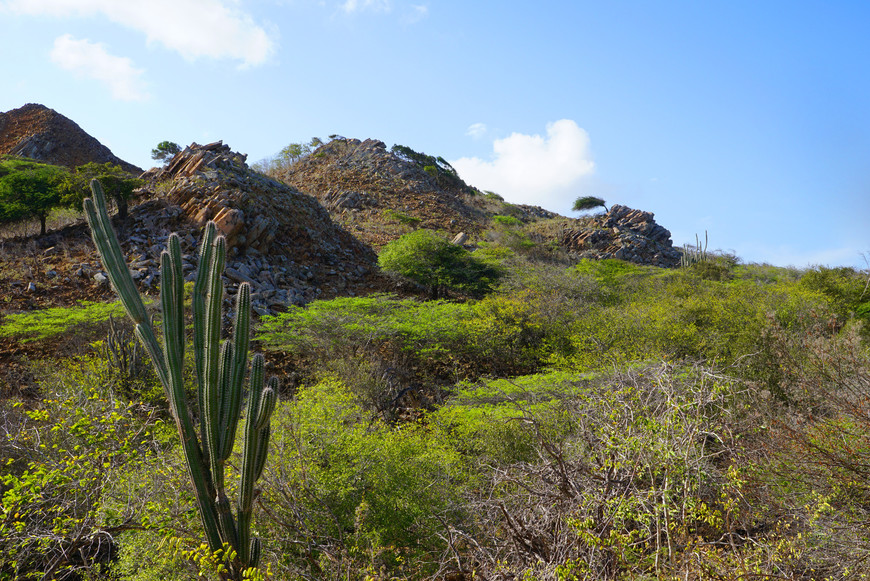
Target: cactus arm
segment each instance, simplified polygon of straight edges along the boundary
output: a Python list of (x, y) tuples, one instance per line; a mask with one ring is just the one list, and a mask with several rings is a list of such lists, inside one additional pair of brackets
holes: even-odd
[[(193, 342), (198, 390), (198, 397), (200, 402), (204, 401), (202, 392), (203, 388), (204, 369), (205, 315), (206, 296), (208, 292), (207, 281), (213, 248), (214, 240), (216, 236), (216, 223), (209, 221), (206, 226), (201, 244), (197, 275), (195, 281), (192, 297), (192, 305), (194, 324)], [(202, 433), (205, 433), (204, 426)]]
[(148, 317), (142, 300), (126, 266), (126, 261), (106, 210), (105, 198), (101, 186), (97, 180), (91, 180), (91, 188), (94, 195), (93, 201), (89, 198), (85, 200), (84, 205), (86, 217), (92, 233), (92, 238), (99, 251), (103, 263), (108, 273), (116, 275), (110, 279), (124, 306), (132, 320), (137, 324), (147, 322)]
[(204, 445), (208, 452), (212, 467), (216, 466), (220, 437), (220, 353), (221, 349), (220, 336), (222, 317), (223, 285), (221, 277), (225, 256), (225, 241), (221, 235), (214, 240), (212, 260), (208, 266), (207, 291), (205, 309), (205, 319), (203, 355), (204, 359), (203, 398), (202, 402), (205, 430), (203, 435)]
[(223, 457), (229, 457), (236, 435), (240, 413), (244, 379), (246, 371), (250, 337), (251, 291), (249, 283), (241, 283), (236, 299), (235, 320), (233, 339), (235, 357), (233, 363), (233, 371), (228, 390), (229, 400), (226, 412), (226, 429), (223, 434), (222, 453)]
[(201, 441), (198, 437), (188, 406), (183, 381), (185, 328), (183, 310), (184, 293), (181, 249), (178, 235), (169, 236), (167, 250), (161, 254), (161, 303), (163, 314), (163, 348), (158, 341), (128, 267), (105, 208), (105, 198), (99, 184), (93, 181), (94, 198), (85, 200), (85, 209), (92, 236), (111, 281), (135, 327), (136, 335), (148, 351), (168, 398), (180, 437), (190, 479), (193, 484), (208, 545), (214, 552), (228, 544), (236, 550), (237, 558), (227, 562), (232, 579), (241, 579), (246, 568), (258, 566), (261, 550), (260, 540), (249, 535), (256, 480), (261, 476), (267, 456), (271, 417), (277, 401), (278, 379), (272, 378), (264, 386), (264, 358), (258, 354), (252, 358), (237, 514), (235, 518), (225, 491), (225, 464), (231, 454), (238, 426), (250, 339), (251, 293), (249, 284), (241, 285), (236, 300), (235, 326), (232, 340), (221, 343), (223, 288), (222, 275), (226, 259), (226, 244), (211, 221), (206, 227), (192, 301), (194, 325), (193, 341), (200, 407)]

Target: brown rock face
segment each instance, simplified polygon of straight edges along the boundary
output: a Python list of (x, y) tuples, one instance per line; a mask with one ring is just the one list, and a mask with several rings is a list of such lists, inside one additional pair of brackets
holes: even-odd
[(259, 303), (263, 310), (289, 303), (300, 304), (317, 298), (349, 292), (359, 292), (377, 272), (377, 258), (373, 251), (332, 221), (325, 209), (313, 198), (285, 184), (249, 170), (245, 162), (247, 156), (234, 152), (220, 141), (205, 145), (193, 144), (174, 156), (164, 168), (152, 168), (142, 176), (147, 181), (140, 193), (157, 199), (176, 209), (189, 222), (199, 228), (212, 219), (226, 238), (229, 252), (226, 276), (234, 283), (248, 281), (253, 283), (255, 311)]
[(0, 155), (16, 155), (71, 168), (91, 162), (100, 163), (110, 162), (120, 166), (126, 171), (139, 175), (143, 170), (118, 158), (110, 150), (84, 131), (74, 122), (53, 110), (38, 104), (27, 104), (22, 107), (0, 114)]
[(645, 264), (663, 267), (674, 267), (680, 265), (680, 252), (673, 248), (670, 231), (655, 222), (653, 213), (634, 209), (620, 205), (613, 205), (608, 213), (594, 218), (583, 226), (569, 226), (564, 230), (561, 242), (568, 250), (585, 258), (603, 259), (610, 258), (621, 259), (640, 264)]

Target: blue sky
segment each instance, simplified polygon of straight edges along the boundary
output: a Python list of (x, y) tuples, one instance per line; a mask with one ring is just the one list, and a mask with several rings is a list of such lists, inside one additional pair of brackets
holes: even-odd
[(652, 212), (678, 245), (709, 233), (710, 247), (736, 252), (744, 261), (800, 266), (820, 264), (868, 267), (862, 256), (870, 247), (870, 2), (760, 1), (554, 2), (523, 3), (415, 0), (0, 0), (0, 112), (36, 101), (65, 114), (127, 161), (150, 168), (150, 150), (161, 140), (203, 143), (220, 139), (257, 162), (291, 143), (334, 134), (401, 144), (450, 160), (470, 185), (502, 194), (508, 201), (533, 204), (568, 215), (574, 198), (585, 194)]

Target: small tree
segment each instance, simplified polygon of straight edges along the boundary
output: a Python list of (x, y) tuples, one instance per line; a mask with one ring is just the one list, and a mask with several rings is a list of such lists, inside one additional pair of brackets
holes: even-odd
[(97, 179), (101, 184), (104, 191), (116, 204), (118, 211), (118, 216), (122, 219), (127, 216), (128, 208), (128, 200), (132, 197), (133, 191), (143, 183), (141, 180), (126, 172), (119, 166), (109, 162), (102, 164), (91, 162), (76, 168), (74, 173), (68, 175), (61, 184), (62, 196), (62, 203), (78, 209), (82, 208), (83, 200), (90, 195), (90, 180)]
[(27, 160), (10, 160), (3, 163), (2, 171), (0, 171), (0, 222), (13, 222), (34, 217), (40, 220), (40, 235), (46, 234), (46, 222), (49, 211), (61, 203), (60, 185), (67, 173), (65, 169), (60, 167)]
[(431, 297), (435, 299), (446, 296), (449, 289), (475, 296), (480, 296), (490, 291), (501, 274), (497, 268), (473, 256), (462, 246), (452, 244), (444, 238), (429, 230), (418, 230), (403, 236), (384, 247), (379, 256), (379, 264), (384, 271), (403, 276), (429, 288)]
[(169, 161), (173, 156), (181, 151), (181, 147), (177, 143), (169, 141), (163, 141), (158, 144), (156, 148), (152, 150), (151, 155), (152, 159), (161, 161), (165, 163)]
[(605, 205), (605, 201), (601, 198), (593, 196), (583, 196), (576, 199), (572, 208), (573, 211), (581, 211), (590, 210), (599, 207), (604, 207), (605, 212), (609, 211)]

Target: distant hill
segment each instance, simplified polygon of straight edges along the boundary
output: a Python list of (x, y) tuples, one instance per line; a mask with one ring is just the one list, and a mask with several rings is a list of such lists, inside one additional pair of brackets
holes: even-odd
[(143, 173), (142, 169), (115, 156), (109, 149), (83, 130), (73, 121), (53, 110), (40, 104), (30, 104), (0, 114), (0, 155), (16, 155), (71, 168), (91, 162), (102, 164), (108, 162), (121, 166), (124, 170), (137, 175)]

